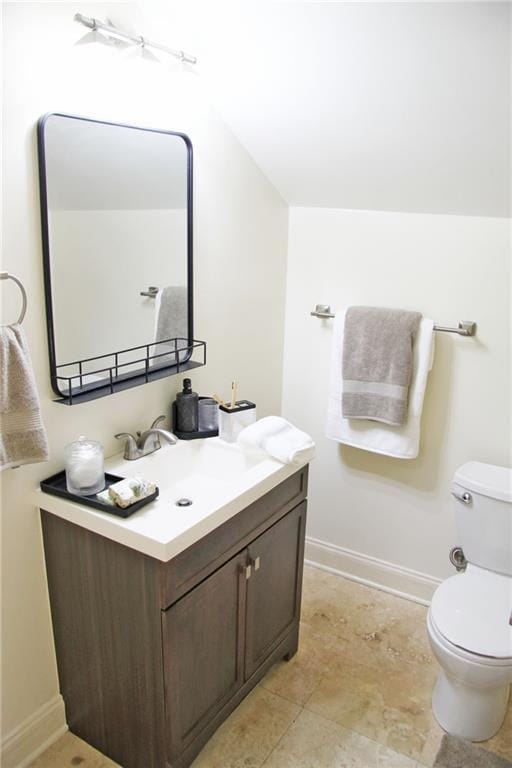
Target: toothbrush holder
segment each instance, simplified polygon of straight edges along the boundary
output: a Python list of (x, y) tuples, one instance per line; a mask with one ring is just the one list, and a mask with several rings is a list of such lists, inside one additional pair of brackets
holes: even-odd
[(256, 421), (256, 405), (248, 400), (241, 400), (236, 402), (234, 407), (223, 405), (219, 405), (219, 437), (227, 442), (235, 442), (239, 434), (243, 429)]

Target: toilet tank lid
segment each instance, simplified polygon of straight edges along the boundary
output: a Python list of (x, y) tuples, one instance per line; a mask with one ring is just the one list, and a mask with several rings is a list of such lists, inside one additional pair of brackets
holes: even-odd
[(512, 468), (499, 466), (473, 461), (466, 463), (457, 470), (454, 477), (454, 482), (468, 490), (496, 499), (512, 503)]

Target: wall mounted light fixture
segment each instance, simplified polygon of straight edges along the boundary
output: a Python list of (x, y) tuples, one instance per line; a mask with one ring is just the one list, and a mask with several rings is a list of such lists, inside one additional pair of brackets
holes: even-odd
[(197, 58), (188, 54), (181, 50), (176, 50), (152, 41), (140, 35), (136, 35), (125, 32), (117, 27), (109, 21), (103, 22), (97, 19), (76, 13), (73, 19), (88, 28), (95, 37), (91, 42), (95, 41), (104, 42), (115, 45), (120, 43), (120, 46), (133, 45), (141, 47), (143, 51), (152, 48), (167, 53), (182, 62), (190, 64), (197, 64)]

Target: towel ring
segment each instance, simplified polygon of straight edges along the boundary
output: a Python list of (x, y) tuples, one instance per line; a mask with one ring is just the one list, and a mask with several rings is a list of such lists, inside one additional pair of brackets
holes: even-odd
[(20, 314), (17, 323), (20, 324), (22, 323), (26, 313), (27, 305), (27, 297), (25, 289), (23, 285), (19, 279), (15, 276), (6, 271), (0, 271), (0, 280), (6, 280), (10, 279), (14, 281), (19, 287), (22, 295), (22, 306)]

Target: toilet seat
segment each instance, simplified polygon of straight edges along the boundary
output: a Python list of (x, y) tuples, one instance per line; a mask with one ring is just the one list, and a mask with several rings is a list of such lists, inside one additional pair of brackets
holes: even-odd
[(498, 669), (505, 668), (512, 669), (512, 658), (499, 658), (479, 655), (455, 645), (448, 640), (440, 631), (436, 625), (429, 610), (427, 617), (427, 627), (431, 642), (432, 642), (445, 653), (463, 663), (472, 667), (476, 665), (481, 668), (492, 669)]
[(466, 571), (449, 578), (440, 585), (433, 596), (430, 611), (431, 618), (438, 632), (451, 644), (471, 654), (489, 659), (494, 659), (512, 663), (512, 627), (509, 623), (512, 610), (512, 578), (477, 567), (469, 564)]

